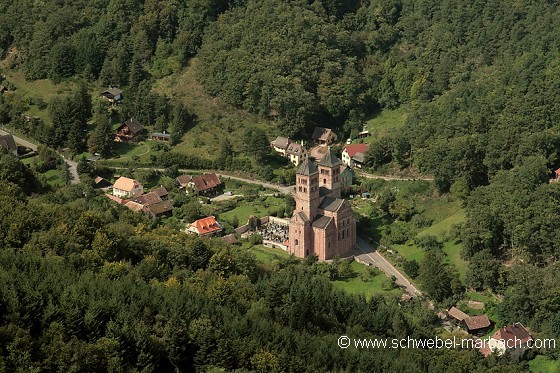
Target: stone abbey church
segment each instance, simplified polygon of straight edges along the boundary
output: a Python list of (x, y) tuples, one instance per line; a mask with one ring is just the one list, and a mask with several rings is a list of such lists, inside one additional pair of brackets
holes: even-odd
[(356, 245), (356, 221), (350, 205), (347, 200), (341, 199), (340, 172), (341, 161), (329, 150), (317, 165), (307, 158), (299, 167), (296, 174), (296, 191), (295, 195), (296, 205), (294, 212), (289, 224), (289, 252), (298, 257), (305, 258), (315, 253), (320, 260), (327, 260), (339, 256), (344, 256), (354, 249)]

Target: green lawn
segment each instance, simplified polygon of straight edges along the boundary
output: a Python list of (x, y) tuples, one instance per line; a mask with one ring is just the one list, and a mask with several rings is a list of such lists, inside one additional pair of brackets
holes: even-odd
[(115, 143), (115, 151), (118, 156), (113, 158), (100, 161), (105, 165), (109, 166), (126, 167), (151, 166), (152, 164), (150, 157), (161, 152), (157, 148), (161, 144), (155, 141), (143, 141), (138, 143)]
[(261, 217), (269, 215), (272, 212), (277, 211), (280, 206), (285, 206), (285, 199), (270, 196), (265, 199), (264, 203), (256, 203), (244, 201), (240, 201), (238, 206), (232, 210), (219, 214), (219, 219), (227, 221), (231, 223), (233, 219), (236, 215), (241, 225), (247, 222), (249, 216), (252, 215)]
[(468, 291), (465, 296), (465, 300), (469, 300), (482, 302), (486, 304), (492, 302), (496, 302), (497, 298), (493, 295), (489, 293), (487, 294), (483, 294), (479, 292), (473, 291)]
[(391, 245), (392, 249), (405, 258), (410, 261), (415, 259), (419, 264), (423, 260), (424, 254), (424, 250), (418, 246), (412, 245), (402, 244), (404, 245)]
[(61, 171), (57, 169), (53, 169), (55, 170), (50, 170), (42, 174), (45, 177), (48, 184), (54, 187), (60, 187), (65, 185), (61, 177)]
[(466, 275), (468, 268), (468, 262), (461, 258), (461, 245), (451, 242), (444, 242), (443, 250), (447, 255), (448, 262), (454, 265), (457, 270), (462, 281), (465, 282), (466, 280)]
[(338, 288), (353, 294), (359, 294), (363, 295), (367, 298), (377, 294), (381, 294), (399, 296), (402, 294), (402, 290), (399, 288), (388, 289), (387, 286), (390, 282), (390, 280), (383, 272), (365, 282), (360, 277), (360, 273), (366, 271), (368, 267), (362, 264), (352, 261), (351, 266), (356, 274), (352, 277), (339, 280), (332, 281), (334, 287)]
[[(419, 237), (427, 235), (432, 235), (440, 237), (450, 230), (453, 225), (459, 223), (464, 222), (466, 218), (465, 211), (454, 203), (450, 206), (448, 205), (449, 208), (454, 209), (456, 208), (455, 212), (443, 219), (418, 233)], [(441, 211), (438, 213), (440, 218), (445, 213)]]
[(361, 140), (366, 143), (372, 141), (372, 139), (376, 138), (393, 130), (402, 127), (406, 120), (408, 114), (408, 110), (402, 106), (397, 109), (392, 110), (386, 109), (369, 117), (366, 121), (365, 126), (370, 131), (370, 136), (363, 139), (354, 140), (353, 142), (357, 144)]
[(283, 250), (275, 248), (271, 248), (261, 245), (257, 245), (247, 248), (248, 251), (255, 255), (256, 259), (264, 263), (269, 263), (273, 261), (279, 259), (285, 259), (290, 257), (290, 254)]
[(532, 372), (539, 373), (556, 373), (560, 372), (560, 360), (553, 360), (550, 358), (542, 355), (538, 355), (537, 357), (529, 362), (529, 366)]

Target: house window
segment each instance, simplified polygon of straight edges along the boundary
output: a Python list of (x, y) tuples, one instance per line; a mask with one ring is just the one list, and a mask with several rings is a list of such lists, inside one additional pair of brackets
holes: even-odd
[(295, 239), (295, 245), (298, 245), (298, 239)]
[(323, 184), (326, 184), (326, 178), (323, 179)]

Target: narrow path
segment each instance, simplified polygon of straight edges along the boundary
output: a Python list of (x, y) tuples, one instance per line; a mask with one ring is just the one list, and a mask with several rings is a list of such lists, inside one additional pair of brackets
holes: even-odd
[[(76, 184), (80, 182), (78, 173), (77, 172), (77, 163), (63, 157), (64, 162), (68, 165), (71, 178), (71, 183)], [(37, 145), (12, 134), (16, 143), (27, 147), (37, 152)], [(4, 131), (0, 130), (0, 133), (5, 134), (9, 134), (9, 132)]]
[(358, 170), (354, 169), (355, 172), (357, 176), (359, 176), (371, 179), (380, 179), (390, 181), (390, 180), (403, 181), (410, 181), (419, 180), (432, 181), (435, 179), (432, 177), (412, 177), (414, 176), (408, 177), (386, 176), (377, 175)]

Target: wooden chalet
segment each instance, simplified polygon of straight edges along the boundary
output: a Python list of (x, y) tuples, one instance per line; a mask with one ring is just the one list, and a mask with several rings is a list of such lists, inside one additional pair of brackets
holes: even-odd
[(155, 132), (151, 134), (150, 139), (153, 140), (167, 142), (171, 141), (170, 140), (170, 134)]
[(336, 141), (337, 141), (337, 136), (332, 130), (328, 128), (316, 127), (312, 135), (312, 139), (316, 145), (327, 145), (331, 144)]
[(135, 118), (131, 118), (123, 123), (118, 129), (115, 137), (115, 141), (120, 142), (131, 142), (140, 141), (144, 128)]
[(101, 92), (100, 96), (105, 97), (108, 101), (114, 105), (115, 104), (119, 103), (122, 99), (122, 92), (119, 88), (110, 86), (107, 90)]

